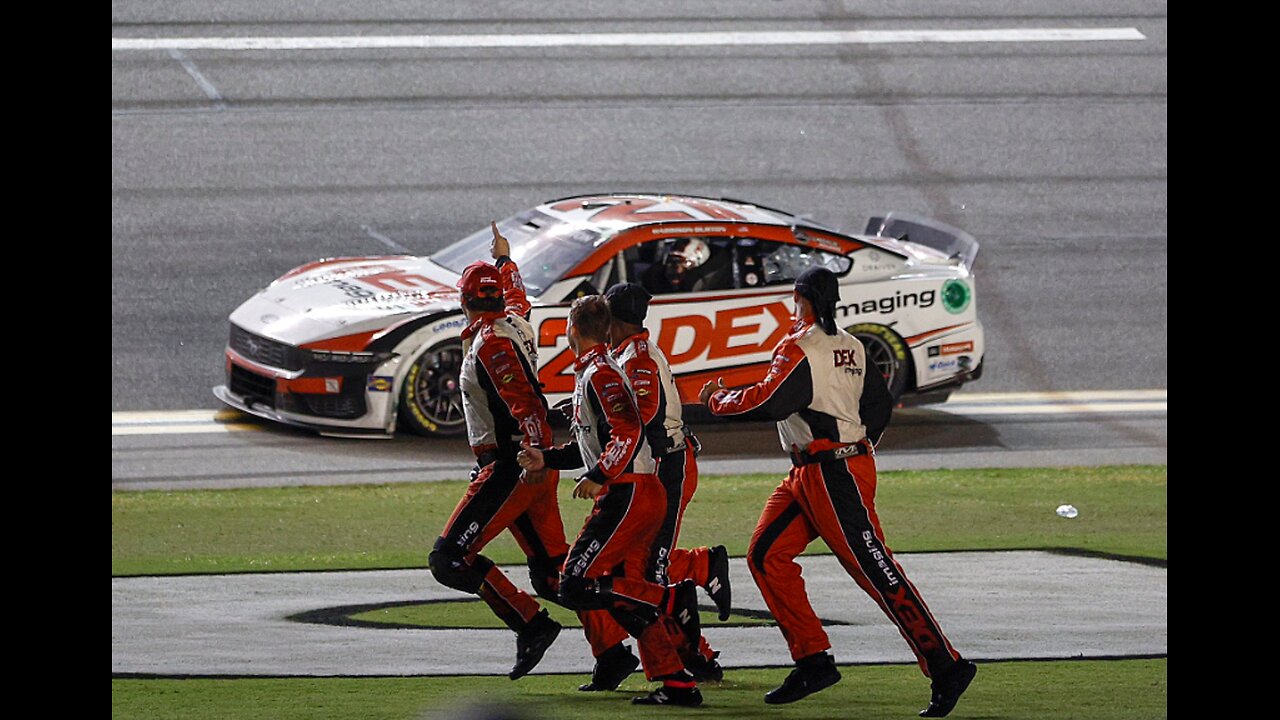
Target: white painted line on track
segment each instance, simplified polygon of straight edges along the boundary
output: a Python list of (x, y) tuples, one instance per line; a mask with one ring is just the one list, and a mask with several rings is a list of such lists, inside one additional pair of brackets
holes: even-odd
[(378, 232), (370, 226), (362, 224), (361, 228), (368, 236), (397, 252), (408, 254), (413, 254), (412, 251), (390, 238)]
[(226, 37), (112, 38), (112, 51), (184, 50), (281, 51), (316, 50), (599, 47), (826, 45), (960, 43), (1081, 42), (1145, 40), (1145, 36), (1134, 27), (1114, 28), (1025, 28), (946, 30), (901, 30), (749, 32), (620, 33), (473, 35), (334, 36), (292, 37)]
[(172, 58), (180, 63), (184, 69), (202, 89), (219, 111), (227, 109), (227, 104), (217, 87), (202, 74), (194, 63), (186, 55), (176, 48), (169, 48), (168, 53)]
[[(1000, 416), (1147, 413), (1167, 413), (1167, 390), (1122, 390), (1118, 391), (1080, 391), (1025, 393), (989, 393), (957, 394), (946, 403), (924, 406), (919, 409), (940, 411), (958, 415), (996, 415)], [(112, 412), (112, 436), (217, 433), (261, 430), (270, 424), (242, 422), (249, 417), (234, 410), (201, 410), (122, 412)]]

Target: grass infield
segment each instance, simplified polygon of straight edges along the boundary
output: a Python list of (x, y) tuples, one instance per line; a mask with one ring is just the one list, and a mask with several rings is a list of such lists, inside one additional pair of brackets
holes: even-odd
[[(650, 687), (637, 672), (617, 692), (585, 694), (573, 690), (587, 675), (532, 675), (515, 682), (499, 677), (258, 679), (112, 680), (112, 717), (117, 718), (150, 718), (217, 719), (272, 718), (277, 720), (342, 718), (389, 719), (473, 717), (460, 712), (468, 704), (501, 704), (519, 713), (508, 717), (556, 720), (669, 717), (674, 718), (912, 718), (927, 702), (928, 684), (914, 665), (842, 667), (843, 681), (790, 706), (765, 706), (761, 696), (784, 679), (786, 669), (729, 670), (724, 683), (704, 685), (704, 707), (650, 709), (629, 705), (628, 697), (647, 692)], [(1094, 720), (1158, 718), (1167, 717), (1167, 659), (982, 663), (977, 677), (951, 717), (996, 719), (1003, 718), (1090, 718)]]
[[(425, 567), (427, 553), (465, 488), (464, 481), (411, 484), (188, 491), (112, 492), (112, 575)], [(889, 544), (895, 551), (1066, 548), (1167, 560), (1167, 466), (1120, 466), (1110, 467), (886, 472), (881, 475), (876, 502)], [(745, 555), (749, 538), (765, 500), (780, 479), (775, 475), (704, 477), (685, 515), (681, 543), (684, 547), (723, 543), (735, 557)], [(569, 498), (572, 482), (560, 483), (560, 501), (569, 539), (575, 536), (590, 504)], [(524, 562), (517, 546), (506, 533), (484, 551), (500, 564)], [(1080, 516), (1070, 520), (1058, 517), (1053, 510), (1065, 502), (1077, 506)], [(827, 551), (819, 540), (809, 552)]]

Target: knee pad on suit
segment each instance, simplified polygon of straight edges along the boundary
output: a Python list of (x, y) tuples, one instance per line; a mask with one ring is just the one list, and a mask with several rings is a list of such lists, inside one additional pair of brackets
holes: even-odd
[(602, 609), (607, 606), (607, 594), (601, 592), (597, 581), (594, 577), (590, 579), (577, 576), (569, 576), (561, 575), (560, 580), (559, 598), (563, 606), (577, 611)]
[(565, 556), (544, 559), (529, 558), (528, 565), (531, 584), (538, 597), (561, 604), (559, 587), (560, 583), (560, 572)]
[(656, 609), (645, 605), (637, 605), (631, 608), (622, 608), (615, 606), (609, 607), (609, 613), (617, 623), (633, 637), (639, 638), (644, 629), (657, 620), (658, 616)]
[(447, 543), (442, 538), (437, 540), (433, 549), (428, 558), (429, 569), (436, 580), (445, 586), (472, 594), (477, 594), (492, 563), (481, 556), (477, 556), (469, 563), (464, 554)]

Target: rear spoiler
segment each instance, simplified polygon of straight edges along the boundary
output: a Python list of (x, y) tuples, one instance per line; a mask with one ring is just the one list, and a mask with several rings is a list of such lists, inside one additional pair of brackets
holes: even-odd
[(971, 269), (979, 249), (979, 243), (968, 233), (938, 221), (904, 213), (891, 212), (881, 216), (874, 216), (867, 222), (866, 234), (879, 237), (890, 238), (922, 245), (945, 253), (967, 270)]

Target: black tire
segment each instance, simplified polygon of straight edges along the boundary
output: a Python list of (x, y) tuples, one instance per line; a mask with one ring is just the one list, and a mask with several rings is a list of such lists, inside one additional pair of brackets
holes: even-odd
[(429, 348), (414, 360), (403, 385), (399, 412), (400, 426), (422, 436), (455, 436), (464, 433), (466, 428), (460, 383), (463, 356), (462, 341), (456, 338), (443, 341)]
[(863, 344), (867, 354), (868, 361), (878, 367), (884, 377), (889, 391), (896, 403), (908, 387), (912, 364), (909, 348), (903, 339), (889, 327), (873, 323), (863, 323), (847, 327), (846, 331), (858, 338)]

